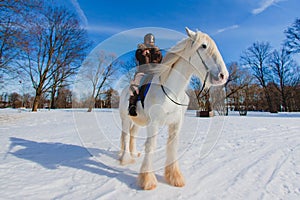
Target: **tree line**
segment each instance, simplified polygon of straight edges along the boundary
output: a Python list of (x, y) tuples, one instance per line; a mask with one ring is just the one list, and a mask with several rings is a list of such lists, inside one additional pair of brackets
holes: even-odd
[[(37, 0), (0, 0), (0, 87), (4, 87), (7, 82), (14, 80), (19, 80), (19, 84), (25, 87), (25, 83), (29, 83), (34, 91), (34, 95), (27, 93), (26, 87), (19, 93), (3, 93), (0, 97), (0, 107), (31, 107), (33, 112), (42, 107), (56, 108), (85, 107), (90, 111), (95, 107), (115, 107), (118, 103), (118, 95), (116, 91), (111, 88), (112, 83), (120, 78), (120, 74), (127, 74), (126, 83), (132, 78), (132, 69), (136, 64), (134, 59), (125, 61), (115, 56), (113, 52), (98, 51), (91, 56), (87, 57), (87, 52), (91, 49), (92, 44), (88, 37), (87, 32), (81, 25), (78, 16), (64, 7), (57, 6), (49, 2)], [(296, 19), (284, 32), (286, 37), (280, 49), (272, 49), (270, 42), (255, 42), (241, 53), (240, 61), (227, 64), (230, 74), (229, 79), (224, 88), (214, 88), (200, 92), (202, 85), (199, 79), (192, 77), (191, 88), (188, 92), (193, 97), (189, 107), (193, 109), (213, 109), (225, 110), (224, 105), (229, 109), (240, 109), (268, 111), (272, 112), (283, 111), (300, 111), (300, 104), (299, 65), (292, 57), (300, 53), (300, 19)], [(71, 88), (79, 82), (88, 92), (79, 97)], [(213, 95), (212, 90), (216, 93), (221, 95)]]

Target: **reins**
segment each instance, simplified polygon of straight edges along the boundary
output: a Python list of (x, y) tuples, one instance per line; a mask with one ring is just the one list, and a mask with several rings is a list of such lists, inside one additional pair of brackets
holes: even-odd
[(161, 85), (162, 90), (164, 93), (168, 98), (170, 100), (177, 105), (184, 106), (188, 106), (188, 104), (182, 104), (177, 102), (170, 97), (165, 90), (163, 85)]
[(206, 69), (206, 75), (201, 89), (198, 95), (197, 94), (197, 99), (198, 99), (200, 95), (203, 91), (205, 87), (206, 83), (209, 73), (209, 68), (208, 67), (201, 56), (198, 50), (196, 51), (201, 60), (203, 64)]
[(205, 79), (203, 83), (202, 87), (198, 95), (197, 94), (197, 99), (198, 99), (200, 95), (203, 91), (205, 87), (206, 82), (208, 77), (209, 72), (207, 72), (205, 78)]

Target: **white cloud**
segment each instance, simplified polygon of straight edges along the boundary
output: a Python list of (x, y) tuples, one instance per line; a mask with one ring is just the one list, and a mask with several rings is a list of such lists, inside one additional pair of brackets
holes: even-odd
[(98, 25), (89, 25), (85, 28), (89, 31), (95, 33), (103, 33), (114, 34), (118, 33), (125, 30), (123, 29), (125, 28), (119, 27), (108, 26)]
[(76, 11), (80, 18), (82, 22), (85, 27), (88, 25), (88, 21), (86, 16), (84, 12), (81, 8), (77, 0), (70, 0), (73, 6), (75, 7)]
[(239, 27), (239, 25), (235, 25), (237, 24), (227, 27), (217, 30), (217, 34), (220, 33), (230, 30), (235, 29)]
[(262, 0), (259, 7), (255, 9), (252, 10), (252, 14), (256, 15), (263, 12), (264, 11), (269, 7), (279, 2), (283, 1), (285, 0)]

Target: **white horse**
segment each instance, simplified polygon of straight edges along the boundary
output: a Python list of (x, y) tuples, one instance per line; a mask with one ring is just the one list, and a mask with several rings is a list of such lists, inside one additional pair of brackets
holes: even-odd
[(228, 71), (214, 41), (206, 34), (199, 31), (194, 32), (186, 28), (187, 35), (189, 36), (170, 49), (159, 66), (156, 67), (162, 72), (155, 75), (144, 102), (144, 109), (139, 101), (137, 105), (137, 117), (130, 117), (127, 110), (129, 95), (129, 89), (125, 88), (122, 92), (120, 99), (119, 111), (122, 122), (121, 151), (120, 163), (123, 165), (133, 163), (135, 157), (140, 155), (136, 150), (135, 138), (138, 132), (139, 126), (147, 126), (147, 139), (145, 145), (145, 154), (138, 178), (138, 183), (141, 188), (146, 190), (150, 190), (155, 188), (157, 184), (157, 180), (153, 170), (152, 159), (156, 146), (157, 133), (160, 126), (167, 125), (169, 134), (166, 151), (165, 178), (170, 185), (181, 187), (185, 184), (184, 178), (179, 168), (177, 153), (178, 141), (179, 133), (187, 106), (190, 98), (186, 95), (185, 91), (193, 74), (199, 77), (205, 83), (206, 87), (213, 85), (222, 85), (228, 80)]

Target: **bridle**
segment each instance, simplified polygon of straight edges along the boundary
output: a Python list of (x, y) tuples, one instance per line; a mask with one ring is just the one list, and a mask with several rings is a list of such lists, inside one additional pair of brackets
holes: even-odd
[(208, 67), (201, 56), (201, 55), (198, 50), (198, 48), (196, 51), (198, 55), (200, 58), (200, 59), (206, 70), (206, 73), (204, 81), (201, 89), (198, 95), (197, 94), (197, 99), (198, 99), (200, 95), (203, 91), (205, 87), (206, 83), (209, 73), (209, 71), (210, 71)]
[[(204, 81), (201, 89), (198, 95), (197, 96), (198, 99), (200, 95), (203, 91), (205, 87), (207, 79), (208, 79), (208, 76), (210, 71), (207, 65), (204, 61), (199, 51), (199, 49), (197, 49), (196, 52), (200, 59), (206, 70), (206, 73)], [(184, 106), (188, 106), (187, 104), (183, 104), (179, 103), (171, 98), (167, 93), (163, 85), (161, 83), (161, 87), (163, 92), (168, 98), (170, 100), (177, 105)], [(189, 64), (192, 65), (191, 62), (191, 57), (193, 56), (190, 56), (189, 59)], [(194, 41), (193, 43), (192, 41), (192, 47), (193, 45)]]

